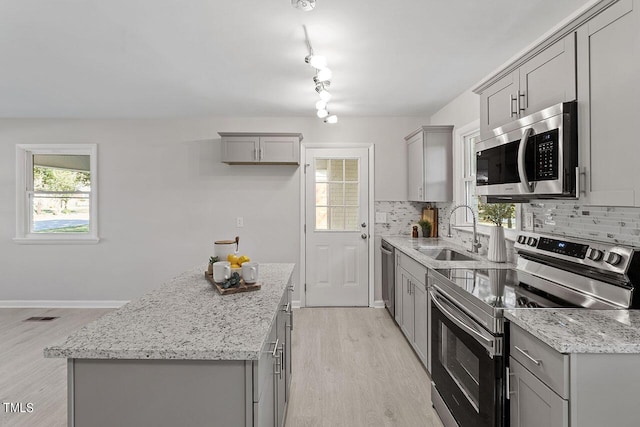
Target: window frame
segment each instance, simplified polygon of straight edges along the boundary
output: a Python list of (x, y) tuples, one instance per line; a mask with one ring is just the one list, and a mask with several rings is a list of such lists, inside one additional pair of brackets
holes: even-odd
[[(480, 129), (479, 119), (474, 121), (458, 128), (454, 129), (453, 148), (454, 206), (460, 204), (465, 203), (465, 182), (470, 181), (465, 175), (466, 171), (465, 158), (465, 139), (479, 133)], [(458, 209), (452, 219), (452, 227), (459, 227), (459, 230), (464, 230), (469, 231), (472, 223), (467, 220), (466, 215), (467, 209)], [(513, 229), (504, 228), (506, 238), (510, 240), (516, 240), (518, 232), (522, 230), (521, 209), (521, 205), (516, 202), (515, 218), (516, 216), (516, 227)], [(478, 233), (486, 235), (490, 235), (491, 226), (480, 224), (478, 221), (477, 226)], [(475, 210), (476, 219), (479, 211)]]
[[(20, 244), (94, 244), (99, 242), (98, 231), (98, 193), (97, 144), (16, 144), (16, 232), (13, 241)], [(91, 189), (89, 197), (89, 233), (33, 233), (29, 231), (32, 219), (29, 199), (32, 183), (33, 163), (32, 159), (34, 154), (57, 155), (88, 155), (90, 159), (90, 169)]]

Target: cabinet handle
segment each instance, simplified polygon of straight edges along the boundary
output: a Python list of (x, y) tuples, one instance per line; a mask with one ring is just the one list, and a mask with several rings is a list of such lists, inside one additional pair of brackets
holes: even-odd
[(534, 358), (529, 354), (528, 350), (524, 350), (518, 347), (519, 346), (514, 346), (515, 349), (521, 353), (532, 362), (536, 365), (539, 366), (542, 364), (542, 361)]
[(288, 325), (291, 331), (293, 331), (293, 321), (294, 315), (293, 317), (293, 312), (291, 309), (289, 312), (290, 321), (289, 325)]
[(284, 307), (283, 305), (282, 311), (285, 312), (289, 312), (290, 307), (290, 303), (288, 302)]
[(514, 118), (517, 114), (517, 104), (515, 110), (514, 107), (514, 102), (517, 102), (517, 97), (512, 94), (510, 96), (510, 117)]
[(518, 109), (520, 114), (526, 110), (525, 103), (525, 93), (523, 90), (521, 93), (519, 89), (518, 92)]
[(510, 369), (507, 365), (506, 370), (506, 374), (505, 378), (506, 382), (506, 389), (507, 393), (505, 398), (509, 400), (511, 395), (516, 393), (513, 391), (511, 391), (510, 383), (511, 383), (510, 379), (513, 374), (510, 371)]
[(423, 197), (424, 199), (423, 194), (423, 189), (421, 186), (419, 189), (419, 197), (422, 201)]
[(295, 291), (294, 290), (294, 285), (292, 284), (293, 285), (288, 285), (288, 290), (291, 292)]
[(278, 375), (281, 376), (281, 366), (280, 357), (278, 354), (280, 350), (279, 345), (279, 339), (276, 339), (276, 340), (273, 351), (272, 352), (272, 356), (274, 359), (274, 375)]

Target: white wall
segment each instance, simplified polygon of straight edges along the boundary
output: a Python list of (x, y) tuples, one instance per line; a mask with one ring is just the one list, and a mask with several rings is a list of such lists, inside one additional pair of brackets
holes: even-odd
[(469, 89), (468, 89), (438, 111), (430, 119), (430, 124), (437, 125), (452, 125), (456, 128), (462, 127), (480, 118), (480, 114), (479, 110), (480, 104), (479, 96), (475, 94)]
[[(213, 254), (213, 240), (240, 237), (240, 251), (261, 262), (299, 262), (299, 168), (291, 166), (230, 166), (219, 162), (220, 141), (217, 131), (302, 132), (305, 142), (322, 143), (351, 142), (374, 143), (376, 154), (376, 200), (406, 200), (406, 148), (403, 137), (425, 121), (418, 118), (345, 118), (338, 124), (329, 126), (314, 118), (214, 118), (151, 120), (0, 120), (0, 226), (0, 300), (126, 300), (134, 298), (194, 265), (205, 267), (209, 256)], [(101, 242), (96, 245), (18, 245), (12, 241), (15, 231), (15, 145), (19, 143), (97, 143), (99, 156), (99, 222)], [(244, 216), (244, 228), (235, 228), (235, 216)]]

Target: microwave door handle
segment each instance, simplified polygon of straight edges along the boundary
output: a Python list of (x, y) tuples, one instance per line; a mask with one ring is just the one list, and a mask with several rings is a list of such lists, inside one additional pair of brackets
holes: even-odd
[(517, 163), (519, 176), (522, 188), (524, 192), (529, 193), (533, 192), (532, 186), (529, 181), (526, 172), (525, 158), (526, 154), (526, 148), (530, 137), (532, 133), (532, 128), (527, 128), (525, 131), (523, 136), (519, 145)]

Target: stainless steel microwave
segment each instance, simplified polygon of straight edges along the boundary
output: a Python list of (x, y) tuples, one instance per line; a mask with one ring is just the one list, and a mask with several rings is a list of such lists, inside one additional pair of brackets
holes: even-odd
[(575, 198), (579, 196), (577, 188), (579, 181), (577, 123), (577, 108), (576, 101), (558, 104), (525, 117), (494, 130), (495, 137), (476, 143), (476, 193), (489, 201), (527, 201), (531, 199), (552, 198)]

